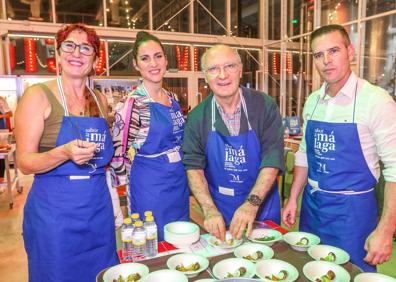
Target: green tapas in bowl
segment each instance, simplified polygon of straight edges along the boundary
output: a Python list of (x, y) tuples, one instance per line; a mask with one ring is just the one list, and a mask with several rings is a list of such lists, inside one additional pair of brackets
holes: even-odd
[(197, 276), (201, 272), (205, 270), (209, 266), (209, 262), (207, 258), (200, 255), (195, 254), (191, 253), (183, 253), (181, 254), (177, 254), (171, 257), (167, 261), (167, 265), (169, 269), (173, 269), (178, 271), (184, 274), (190, 278)]
[(251, 234), (248, 238), (251, 242), (265, 244), (269, 246), (273, 245), (276, 242), (282, 239), (282, 235), (279, 231), (267, 228), (261, 228), (257, 229), (254, 229)]
[(234, 248), (242, 244), (243, 240), (240, 239), (240, 240), (233, 238), (232, 237), (231, 233), (227, 231), (225, 239), (225, 241), (222, 241), (212, 235), (208, 238), (208, 242), (212, 247), (226, 249)]
[(345, 251), (339, 248), (333, 246), (327, 245), (322, 245), (318, 244), (320, 245), (315, 245), (308, 248), (308, 254), (314, 259), (320, 261), (325, 261), (332, 262), (338, 264), (343, 264), (348, 262), (350, 258), (349, 254)]
[(349, 273), (342, 267), (334, 263), (329, 262), (325, 261), (311, 261), (304, 265), (303, 270), (304, 275), (312, 282), (349, 282), (351, 278)]
[(256, 262), (260, 260), (269, 259), (273, 257), (274, 253), (274, 251), (269, 247), (265, 245), (256, 243), (248, 243), (239, 246), (234, 250), (234, 254), (236, 257), (246, 259), (253, 262)]
[(297, 280), (299, 273), (295, 267), (289, 263), (281, 260), (275, 259), (270, 259), (264, 260), (258, 262), (255, 267), (256, 275), (265, 281), (274, 281), (291, 282)]
[(289, 244), (292, 248), (298, 251), (307, 251), (309, 247), (316, 245), (320, 243), (320, 238), (317, 236), (311, 233), (305, 232), (289, 232), (284, 235), (283, 236), (284, 241)]
[(146, 265), (139, 263), (125, 263), (123, 264), (119, 264), (112, 267), (105, 271), (103, 278), (104, 282), (131, 282), (140, 281), (149, 274), (149, 269)]
[(229, 258), (224, 260), (223, 260), (216, 263), (213, 268), (213, 272), (214, 276), (218, 279), (233, 278), (237, 278), (241, 277), (250, 278), (254, 276), (254, 264), (246, 259), (236, 258)]

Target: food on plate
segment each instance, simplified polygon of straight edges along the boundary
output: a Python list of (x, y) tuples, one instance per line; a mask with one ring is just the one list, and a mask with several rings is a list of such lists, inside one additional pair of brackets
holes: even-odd
[(245, 275), (247, 271), (245, 267), (241, 267), (233, 274), (228, 272), (226, 277), (225, 278), (241, 277)]
[(305, 237), (303, 237), (295, 244), (298, 246), (305, 246), (309, 244), (309, 239)]
[(256, 252), (250, 255), (250, 254), (246, 256), (243, 256), (243, 258), (251, 261), (255, 261), (259, 260), (263, 258), (263, 253), (260, 251), (256, 251)]
[[(232, 237), (231, 239), (225, 240), (225, 242), (223, 242), (229, 246), (232, 246), (234, 244), (234, 240)], [(214, 245), (218, 246), (221, 245), (222, 242), (219, 240), (218, 240), (214, 242)]]
[(329, 270), (326, 275), (321, 276), (321, 277), (316, 279), (315, 281), (318, 282), (329, 282), (334, 280), (336, 276), (334, 272), (331, 270)]
[(200, 269), (200, 265), (199, 262), (195, 262), (197, 263), (192, 263), (192, 264), (188, 266), (184, 266), (182, 262), (179, 266), (178, 264), (175, 269), (182, 272), (195, 271), (199, 269)]
[(275, 240), (276, 237), (274, 236), (265, 236), (263, 237), (256, 238), (253, 240), (260, 241), (264, 241), (262, 242), (269, 241)]
[(319, 259), (322, 261), (334, 262), (336, 259), (336, 255), (332, 252), (328, 252), (330, 253), (326, 256)]
[(270, 280), (273, 281), (280, 281), (285, 280), (288, 276), (288, 272), (286, 270), (282, 270), (276, 275), (272, 274), (271, 276), (265, 276), (265, 278)]
[(141, 275), (138, 273), (135, 273), (128, 275), (127, 278), (125, 278), (120, 275), (119, 275), (118, 279), (113, 279), (113, 282), (132, 282), (139, 281), (141, 279)]

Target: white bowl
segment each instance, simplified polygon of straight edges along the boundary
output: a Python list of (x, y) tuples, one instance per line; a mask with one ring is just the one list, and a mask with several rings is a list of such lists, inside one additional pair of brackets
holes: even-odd
[(214, 236), (212, 235), (208, 238), (208, 242), (211, 246), (216, 248), (227, 249), (234, 248), (242, 244), (243, 240), (241, 238), (240, 240), (234, 239), (229, 231), (226, 232), (225, 241), (223, 242), (221, 241)]
[[(205, 270), (209, 265), (209, 262), (207, 258), (200, 255), (195, 254), (191, 253), (184, 253), (182, 254), (178, 254), (171, 257), (167, 260), (167, 264), (168, 268), (176, 270), (184, 274), (188, 277), (191, 278), (196, 276), (201, 272)], [(200, 266), (198, 270), (192, 271), (185, 271), (185, 272), (177, 270), (176, 267), (179, 266), (184, 265), (182, 266), (187, 267), (195, 263), (199, 263)]]
[[(221, 279), (228, 278), (227, 275), (230, 274), (235, 275), (235, 277), (245, 277), (250, 278), (254, 276), (254, 264), (251, 262), (245, 259), (237, 258), (227, 258), (229, 259), (222, 260), (216, 263), (213, 268), (213, 272), (214, 276), (218, 279)], [(238, 276), (238, 271), (240, 267), (244, 267), (246, 269), (246, 273), (242, 275)]]
[(354, 278), (354, 282), (396, 282), (396, 279), (386, 275), (378, 273), (360, 273)]
[(256, 275), (265, 281), (274, 281), (265, 277), (267, 276), (271, 277), (273, 275), (278, 276), (281, 271), (283, 270), (287, 271), (287, 277), (284, 279), (279, 281), (286, 282), (291, 282), (297, 280), (299, 273), (297, 269), (294, 266), (287, 262), (281, 260), (275, 259), (270, 259), (266, 260), (263, 260), (256, 263), (255, 269)]
[(350, 274), (342, 267), (334, 263), (323, 261), (311, 261), (304, 265), (303, 270), (304, 275), (311, 281), (315, 282), (317, 278), (318, 279), (327, 274), (327, 272), (331, 270), (335, 273), (335, 279), (334, 279), (330, 281), (339, 282), (349, 282), (351, 278), (350, 279)]
[(195, 280), (195, 282), (213, 282), (218, 281), (216, 279), (207, 278), (203, 279)]
[(261, 228), (257, 229), (254, 229), (251, 234), (248, 238), (251, 242), (265, 244), (269, 246), (273, 245), (276, 242), (282, 239), (282, 235), (279, 231), (267, 228)]
[[(322, 245), (318, 244), (320, 245), (315, 245), (308, 248), (308, 254), (314, 259), (318, 261), (326, 261), (333, 262), (337, 264), (343, 264), (349, 261), (351, 259), (350, 258), (349, 254), (345, 251), (339, 248), (333, 246), (327, 245)], [(332, 252), (335, 256), (335, 260), (333, 261), (327, 259), (332, 257), (331, 254)]]
[(175, 222), (169, 223), (164, 226), (164, 240), (178, 248), (187, 248), (192, 244), (198, 241), (200, 237), (200, 233), (198, 225), (190, 222), (182, 221), (177, 221)]
[[(267, 246), (262, 244), (252, 243), (249, 243), (241, 245), (234, 250), (234, 255), (239, 258), (242, 258), (247, 259), (253, 262), (256, 262), (260, 260), (263, 260), (272, 258), (274, 254), (274, 252), (271, 248)], [(261, 252), (262, 254), (262, 258), (257, 258), (257, 252)], [(247, 258), (245, 257), (249, 256), (252, 258)]]
[[(298, 251), (307, 251), (308, 248), (314, 245), (316, 245), (320, 243), (320, 238), (317, 236), (311, 233), (303, 232), (289, 232), (284, 235), (283, 236), (284, 241), (285, 241), (294, 249)], [(298, 245), (298, 243), (304, 238), (308, 239), (308, 242), (304, 245)]]
[(139, 274), (142, 278), (141, 280), (149, 274), (149, 269), (146, 265), (139, 263), (125, 263), (123, 264), (119, 264), (112, 267), (105, 271), (103, 278), (104, 282), (113, 282), (113, 279), (118, 279), (120, 275), (126, 280), (127, 276), (132, 274), (139, 273)]
[(175, 270), (167, 269), (162, 269), (164, 270), (159, 270), (152, 272), (147, 276), (144, 278), (143, 282), (160, 282), (158, 281), (165, 282), (188, 282), (188, 280), (187, 276)]

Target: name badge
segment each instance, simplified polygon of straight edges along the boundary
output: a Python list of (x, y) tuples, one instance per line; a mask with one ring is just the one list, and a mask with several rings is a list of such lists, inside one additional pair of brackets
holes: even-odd
[(79, 175), (70, 175), (69, 178), (71, 180), (79, 180), (90, 179), (90, 176), (89, 175), (85, 176)]
[(219, 193), (225, 195), (230, 196), (234, 196), (234, 189), (230, 188), (226, 188), (226, 187), (219, 186)]
[(168, 160), (169, 158), (169, 163), (171, 163), (180, 162), (181, 160), (181, 156), (179, 152), (177, 150), (176, 152), (172, 152), (167, 154)]

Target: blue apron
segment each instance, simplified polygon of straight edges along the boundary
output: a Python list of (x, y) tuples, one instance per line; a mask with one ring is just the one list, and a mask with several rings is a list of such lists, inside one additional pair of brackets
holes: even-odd
[[(180, 148), (182, 143), (185, 120), (177, 102), (172, 99), (172, 103), (170, 107), (154, 102), (149, 102), (150, 114), (150, 125), (147, 138), (134, 158), (130, 174), (130, 208), (132, 213), (136, 212), (143, 216), (145, 210), (152, 210), (158, 229), (158, 240), (162, 242), (164, 233), (163, 228), (165, 224), (175, 221), (189, 221), (189, 191), (184, 167), (181, 161), (181, 152)], [(144, 85), (141, 85), (147, 96), (151, 99), (148, 92), (144, 89)]]
[[(245, 201), (256, 181), (260, 170), (261, 158), (261, 149), (260, 142), (250, 124), (243, 95), (240, 95), (242, 107), (248, 122), (248, 132), (235, 136), (224, 136), (217, 132), (215, 128), (215, 97), (212, 98), (212, 122), (205, 153), (206, 154), (207, 164), (204, 171), (208, 184), (210, 192), (216, 206), (223, 216), (226, 226), (229, 227), (234, 213)], [(269, 219), (279, 224), (280, 220), (280, 201), (278, 189), (276, 180), (257, 213), (256, 220), (263, 220)]]
[[(307, 146), (308, 168), (308, 183), (304, 191), (300, 222), (300, 230), (314, 233), (320, 237), (322, 243), (340, 247), (349, 253), (352, 262), (365, 271), (376, 271), (375, 267), (364, 262), (363, 259), (366, 255), (364, 248), (365, 241), (369, 235), (375, 228), (377, 224), (377, 207), (374, 188), (376, 181), (365, 160), (361, 147), (356, 123), (354, 123), (357, 85), (356, 84), (352, 123), (336, 123), (308, 120), (305, 136)], [(311, 116), (312, 117), (318, 103), (318, 101)]]
[(98, 149), (93, 159), (88, 164), (78, 165), (70, 160), (60, 165), (49, 172), (35, 175), (33, 184), (28, 196), (24, 211), (23, 234), (26, 251), (28, 255), (29, 282), (80, 282), (95, 281), (97, 274), (103, 269), (119, 263), (116, 251), (116, 247), (113, 210), (105, 176), (105, 167), (110, 160), (114, 151), (108, 126), (104, 118), (86, 117), (75, 117), (69, 116), (63, 90), (60, 85), (60, 92), (65, 112), (56, 144), (57, 147), (76, 139), (81, 139), (99, 144)]

